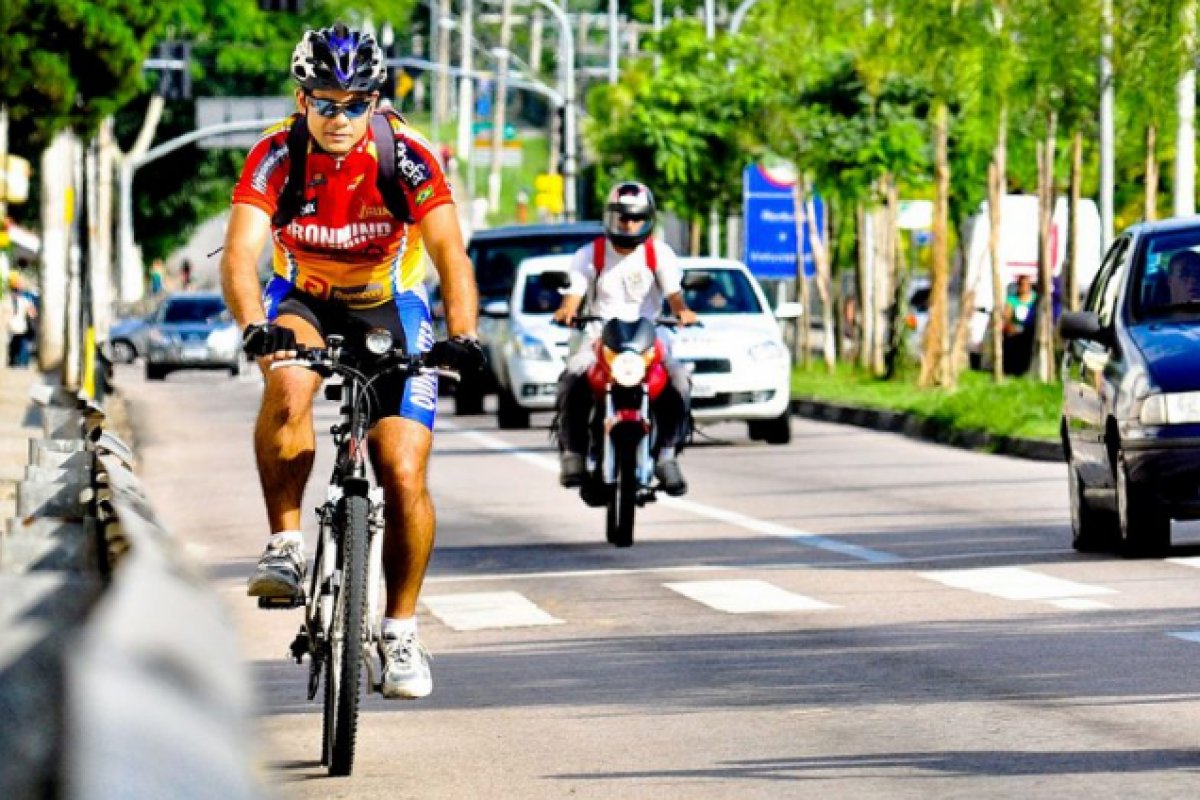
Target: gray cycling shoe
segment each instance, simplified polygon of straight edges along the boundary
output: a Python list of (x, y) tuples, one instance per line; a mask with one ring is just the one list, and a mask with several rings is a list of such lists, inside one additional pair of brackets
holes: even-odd
[(286, 541), (281, 544), (267, 546), (248, 582), (247, 595), (253, 597), (288, 598), (296, 596), (301, 591), (306, 569), (306, 561), (301, 545), (291, 541)]
[(383, 668), (381, 694), (388, 699), (418, 699), (428, 696), (432, 690), (432, 678), (429, 664), (431, 657), (414, 632), (395, 637), (384, 635), (379, 644), (379, 650)]

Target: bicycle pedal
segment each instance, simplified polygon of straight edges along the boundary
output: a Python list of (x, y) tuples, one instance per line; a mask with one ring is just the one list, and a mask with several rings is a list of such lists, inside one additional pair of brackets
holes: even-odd
[(304, 591), (301, 591), (294, 595), (289, 597), (258, 597), (258, 608), (268, 610), (284, 610), (296, 608), (305, 606), (306, 598)]

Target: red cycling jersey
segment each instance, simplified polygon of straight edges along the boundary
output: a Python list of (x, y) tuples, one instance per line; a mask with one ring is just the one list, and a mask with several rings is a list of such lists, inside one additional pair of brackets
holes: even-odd
[[(362, 140), (341, 160), (324, 152), (310, 139), (306, 168), (305, 202), (294, 219), (284, 227), (274, 229), (274, 273), (309, 295), (338, 301), (354, 308), (372, 308), (420, 285), (424, 278), (424, 258), (419, 223), (432, 209), (454, 201), (444, 170), (431, 145), (419, 133), (396, 118), (390, 117), (396, 145), (396, 179), (403, 191), (415, 222), (409, 226), (391, 216), (377, 187), (376, 145), (370, 126)], [(282, 189), (289, 174), (288, 132), (296, 115), (269, 128), (251, 150), (233, 194), (233, 203), (247, 203), (273, 216)]]

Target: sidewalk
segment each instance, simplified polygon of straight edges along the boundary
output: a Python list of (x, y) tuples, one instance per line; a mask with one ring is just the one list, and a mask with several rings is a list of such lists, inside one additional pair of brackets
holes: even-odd
[(24, 478), (25, 468), (28, 463), (29, 439), (42, 437), (40, 413), (30, 398), (30, 388), (34, 385), (43, 382), (41, 374), (33, 369), (0, 367), (0, 520), (6, 520), (14, 515), (16, 507), (15, 497), (17, 484)]

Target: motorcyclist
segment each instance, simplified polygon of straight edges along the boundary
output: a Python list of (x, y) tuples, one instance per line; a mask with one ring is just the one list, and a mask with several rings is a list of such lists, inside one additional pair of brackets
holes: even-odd
[[(664, 299), (684, 327), (698, 322), (696, 314), (686, 306), (681, 287), (682, 274), (676, 254), (667, 244), (651, 239), (657, 217), (652, 191), (640, 182), (624, 182), (615, 186), (608, 196), (604, 214), (605, 237), (576, 251), (570, 270), (570, 284), (553, 319), (560, 324), (573, 324), (586, 298), (589, 314), (604, 319), (654, 319), (659, 315)], [(585, 479), (589, 429), (594, 400), (586, 376), (595, 359), (592, 343), (599, 335), (602, 323), (594, 323), (584, 332), (558, 381), (557, 395), (560, 483), (567, 488), (581, 485)], [(670, 379), (652, 406), (657, 428), (656, 474), (668, 495), (677, 496), (686, 493), (687, 485), (676, 458), (690, 425), (690, 376), (685, 366), (668, 355), (665, 364)]]

